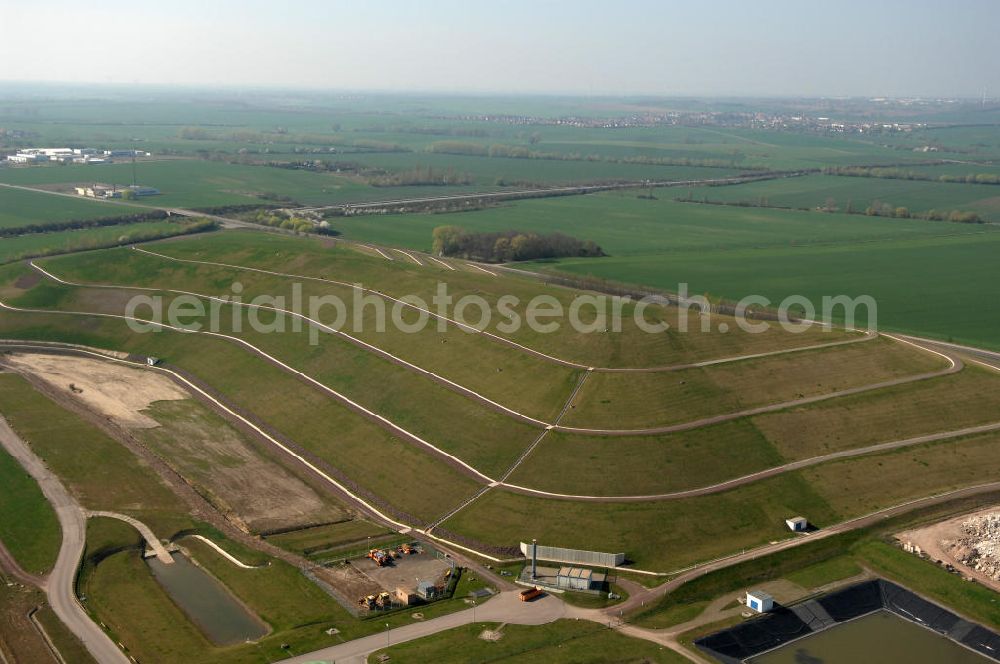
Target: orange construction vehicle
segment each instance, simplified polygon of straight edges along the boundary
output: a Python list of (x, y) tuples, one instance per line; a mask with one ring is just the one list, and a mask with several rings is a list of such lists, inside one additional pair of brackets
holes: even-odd
[(533, 600), (543, 595), (543, 591), (537, 587), (532, 587), (534, 588), (524, 590), (520, 592), (520, 601), (524, 602), (528, 602)]
[(392, 557), (384, 551), (377, 549), (373, 549), (369, 551), (368, 557), (371, 559), (380, 567), (388, 565)]

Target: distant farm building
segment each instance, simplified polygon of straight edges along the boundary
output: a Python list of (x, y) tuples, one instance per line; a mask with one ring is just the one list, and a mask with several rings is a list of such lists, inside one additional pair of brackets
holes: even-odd
[(760, 613), (764, 613), (773, 609), (774, 605), (774, 599), (768, 593), (758, 590), (748, 591), (746, 595), (746, 606), (753, 611)]
[(808, 526), (808, 521), (805, 517), (797, 516), (787, 519), (785, 521), (788, 528), (794, 532), (802, 532), (807, 530)]
[(151, 187), (139, 185), (133, 185), (121, 188), (114, 185), (96, 185), (76, 187), (75, 190), (78, 195), (95, 198), (114, 199), (127, 197), (126, 192), (130, 192), (130, 196), (141, 197), (161, 194), (158, 189)]

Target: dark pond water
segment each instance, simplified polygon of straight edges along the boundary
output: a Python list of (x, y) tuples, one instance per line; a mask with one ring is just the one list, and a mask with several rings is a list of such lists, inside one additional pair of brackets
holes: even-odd
[(166, 565), (155, 558), (146, 559), (154, 576), (176, 603), (215, 645), (224, 646), (257, 639), (268, 633), (265, 625), (245, 608), (231, 593), (214, 578), (195, 565), (183, 554), (173, 553), (174, 564)]

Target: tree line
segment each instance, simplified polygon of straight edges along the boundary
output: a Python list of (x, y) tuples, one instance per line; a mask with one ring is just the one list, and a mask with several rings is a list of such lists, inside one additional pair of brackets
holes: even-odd
[(11, 257), (7, 262), (39, 257), (70, 253), (86, 250), (100, 249), (127, 245), (139, 242), (145, 242), (172, 237), (199, 233), (217, 230), (219, 226), (214, 220), (200, 219), (186, 224), (178, 223), (176, 229), (171, 228), (135, 230), (115, 239), (101, 240), (87, 236), (76, 238), (68, 245), (43, 247), (27, 250)]
[(713, 159), (698, 159), (636, 155), (620, 157), (599, 154), (561, 153), (533, 150), (525, 146), (498, 144), (489, 145), (465, 141), (448, 140), (431, 143), (426, 150), (433, 153), (486, 157), (567, 161), (580, 161), (627, 164), (719, 168), (737, 168), (745, 170), (767, 170), (766, 166), (761, 165), (743, 164), (735, 160)]
[(952, 175), (946, 174), (936, 175), (892, 167), (825, 167), (822, 172), (829, 175), (923, 181), (932, 181), (937, 182), (1000, 185), (1000, 174), (982, 173), (971, 173), (963, 175)]
[(76, 219), (62, 222), (48, 222), (8, 228), (0, 228), (0, 237), (8, 237), (57, 231), (72, 230), (120, 225), (127, 225), (147, 221), (161, 220), (169, 216), (163, 210), (155, 210), (149, 212), (105, 218), (81, 220)]
[(564, 257), (598, 257), (606, 255), (599, 245), (589, 240), (584, 241), (560, 233), (540, 234), (512, 230), (503, 232), (468, 232), (458, 226), (438, 226), (433, 231), (433, 252), (439, 255), (493, 263)]
[(904, 206), (896, 206), (876, 200), (863, 209), (855, 207), (853, 201), (848, 200), (844, 209), (841, 209), (833, 198), (828, 198), (824, 204), (816, 207), (800, 207), (784, 206), (770, 203), (767, 197), (762, 196), (755, 200), (721, 201), (708, 199), (707, 195), (697, 199), (690, 191), (687, 196), (676, 197), (673, 201), (680, 202), (750, 208), (763, 208), (808, 211), (814, 211), (904, 219), (920, 219), (934, 221), (944, 221), (956, 223), (985, 223), (978, 213), (968, 211), (931, 209), (925, 212), (915, 212)]
[(386, 172), (368, 177), (367, 182), (370, 186), (377, 187), (402, 186), (429, 186), (468, 185), (474, 183), (474, 178), (468, 173), (456, 171), (450, 168), (445, 170), (435, 169), (430, 166), (424, 167), (419, 165), (408, 170), (393, 172)]

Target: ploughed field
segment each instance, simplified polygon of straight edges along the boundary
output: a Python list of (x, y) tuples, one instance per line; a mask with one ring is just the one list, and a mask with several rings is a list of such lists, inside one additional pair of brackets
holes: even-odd
[[(322, 485), (332, 477), (384, 517), (493, 555), (533, 537), (547, 544), (626, 553), (637, 568), (666, 571), (788, 536), (783, 519), (800, 514), (821, 527), (917, 497), (990, 480), (997, 473), (994, 450), (1000, 434), (987, 427), (997, 406), (1000, 375), (892, 337), (814, 326), (796, 334), (771, 323), (753, 334), (728, 317), (688, 311), (687, 332), (679, 308), (649, 305), (636, 316), (635, 303), (623, 304), (621, 330), (593, 316), (599, 294), (553, 287), (529, 278), (488, 274), (455, 260), (442, 265), (421, 254), (391, 259), (351, 243), (228, 231), (196, 237), (40, 260), (0, 268), (0, 302), (0, 337), (60, 341), (161, 358), (165, 368), (183, 372), (306, 454), (327, 479), (297, 464), (283, 470)], [(171, 446), (167, 438), (146, 433), (146, 442), (199, 482), (224, 495), (239, 473), (209, 473), (238, 459), (249, 473), (262, 462), (219, 423), (202, 425), (213, 443), (200, 458), (197, 445)], [(565, 317), (553, 332), (503, 324), (529, 318), (528, 302), (541, 294), (568, 311), (578, 294), (592, 298), (577, 313), (586, 330), (574, 330)], [(199, 330), (135, 331), (119, 316), (153, 319), (156, 300), (187, 315), (166, 324), (204, 323)], [(455, 324), (455, 301), (478, 295), (493, 313), (483, 332)], [(153, 411), (180, 432), (193, 415), (183, 403), (162, 402)], [(334, 520), (318, 502), (302, 522)], [(445, 287), (453, 301), (442, 311), (432, 299)], [(236, 504), (249, 524), (269, 519)], [(189, 314), (200, 307), (217, 313), (212, 323)], [(511, 295), (518, 300), (501, 317), (497, 304)], [(464, 311), (471, 325), (481, 319), (478, 305)], [(640, 328), (667, 322), (670, 329), (650, 333)], [(300, 317), (280, 312), (301, 301)], [(405, 330), (424, 317), (425, 328)]]

